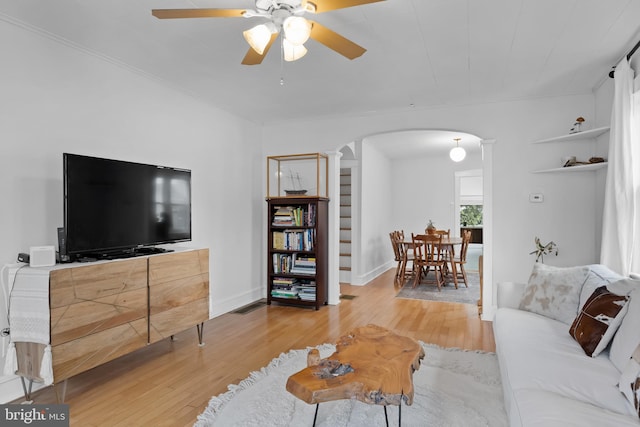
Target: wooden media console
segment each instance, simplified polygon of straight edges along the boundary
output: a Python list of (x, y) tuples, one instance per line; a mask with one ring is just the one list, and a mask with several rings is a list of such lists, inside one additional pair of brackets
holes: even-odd
[[(209, 319), (209, 249), (194, 249), (118, 260), (65, 264), (36, 269), (48, 271), (49, 293), (50, 337), (54, 385), (78, 374), (194, 326), (198, 328), (199, 341), (202, 346), (202, 323)], [(45, 344), (17, 342), (18, 375), (30, 381), (29, 389), (25, 388), (25, 397), (29, 400), (32, 381), (41, 382), (40, 370)], [(17, 275), (28, 274), (32, 268), (24, 267)], [(60, 403), (64, 400), (64, 387), (61, 395), (56, 391)]]

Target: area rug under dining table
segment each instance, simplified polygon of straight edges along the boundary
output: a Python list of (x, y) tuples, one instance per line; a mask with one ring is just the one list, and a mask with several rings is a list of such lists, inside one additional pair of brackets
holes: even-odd
[[(458, 282), (458, 288), (456, 289), (454, 284), (450, 279), (442, 286), (440, 292), (434, 283), (423, 282), (419, 284), (414, 288), (412, 283), (409, 279), (395, 296), (401, 298), (418, 299), (425, 300), (455, 302), (475, 305), (480, 297), (480, 292), (479, 273), (475, 272), (467, 272), (468, 284), (467, 288), (461, 278)], [(435, 274), (431, 271), (428, 278), (433, 279)]]
[[(448, 349), (421, 342), (426, 354), (421, 366), (414, 374), (414, 400), (412, 406), (402, 406), (402, 425), (406, 427), (419, 426), (484, 426), (499, 427), (507, 425), (500, 376), (496, 357), (493, 353)], [(230, 426), (243, 427), (312, 426), (316, 406), (305, 403), (286, 391), (285, 385), (289, 376), (306, 367), (308, 349), (289, 351), (272, 360), (270, 364), (259, 371), (252, 372), (249, 377), (237, 384), (228, 386), (228, 391), (211, 399), (208, 406), (195, 423), (195, 427), (216, 426)], [(385, 419), (383, 407), (363, 403), (356, 400), (339, 400), (320, 404), (316, 425), (320, 427), (330, 427), (351, 426), (358, 427), (385, 426)], [(317, 347), (322, 358), (328, 357), (336, 350), (333, 344), (324, 344)], [(394, 424), (398, 419), (398, 407), (390, 405), (387, 409), (389, 420)]]

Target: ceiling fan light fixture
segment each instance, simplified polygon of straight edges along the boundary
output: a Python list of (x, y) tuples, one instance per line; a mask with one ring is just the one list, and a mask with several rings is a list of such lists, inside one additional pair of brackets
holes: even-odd
[(466, 152), (463, 147), (459, 147), (459, 144), (460, 138), (455, 138), (456, 143), (456, 147), (452, 148), (449, 153), (451, 160), (455, 162), (459, 162), (463, 160), (466, 156)]
[(288, 16), (283, 23), (283, 28), (286, 39), (293, 45), (302, 45), (309, 39), (311, 31), (311, 23), (305, 18), (298, 16)]
[(295, 45), (291, 43), (285, 38), (282, 40), (283, 56), (285, 61), (290, 62), (295, 61), (301, 58), (306, 55), (307, 51), (304, 45)]
[(271, 38), (271, 34), (275, 31), (267, 24), (261, 24), (243, 32), (244, 38), (254, 51), (256, 51), (259, 55), (263, 54), (265, 49)]

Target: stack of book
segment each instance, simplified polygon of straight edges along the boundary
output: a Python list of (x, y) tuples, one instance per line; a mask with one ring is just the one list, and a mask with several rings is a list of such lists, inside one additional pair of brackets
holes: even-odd
[(272, 281), (271, 297), (294, 299), (299, 299), (299, 290), (297, 284), (298, 283), (297, 279), (293, 278), (275, 277)]
[(298, 290), (298, 296), (301, 300), (306, 301), (316, 301), (316, 286), (315, 281), (304, 281), (294, 287)]
[(316, 273), (316, 261), (315, 257), (309, 256), (302, 256), (294, 254), (292, 261), (292, 265), (290, 271), (292, 274), (315, 275)]
[(278, 206), (274, 214), (272, 224), (274, 226), (295, 226), (294, 213), (294, 208), (290, 206)]

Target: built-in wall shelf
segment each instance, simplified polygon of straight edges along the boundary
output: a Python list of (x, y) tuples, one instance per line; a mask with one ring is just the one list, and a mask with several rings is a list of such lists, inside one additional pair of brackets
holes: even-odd
[(600, 169), (607, 167), (607, 162), (601, 162), (599, 163), (595, 163), (582, 165), (578, 165), (567, 167), (554, 168), (550, 169), (532, 171), (532, 173), (568, 173), (577, 172), (592, 171)]
[(545, 139), (532, 142), (533, 144), (537, 144), (559, 142), (565, 142), (583, 140), (593, 139), (609, 131), (610, 127), (607, 126), (598, 128), (565, 135)]
[[(611, 129), (607, 126), (579, 132), (536, 141), (531, 144), (556, 143), (578, 141), (593, 141), (598, 137), (606, 133)], [(532, 171), (532, 173), (540, 174), (541, 173), (569, 173), (589, 171), (595, 171), (607, 167), (607, 162), (605, 162), (582, 164), (577, 164), (573, 166), (563, 167)]]

